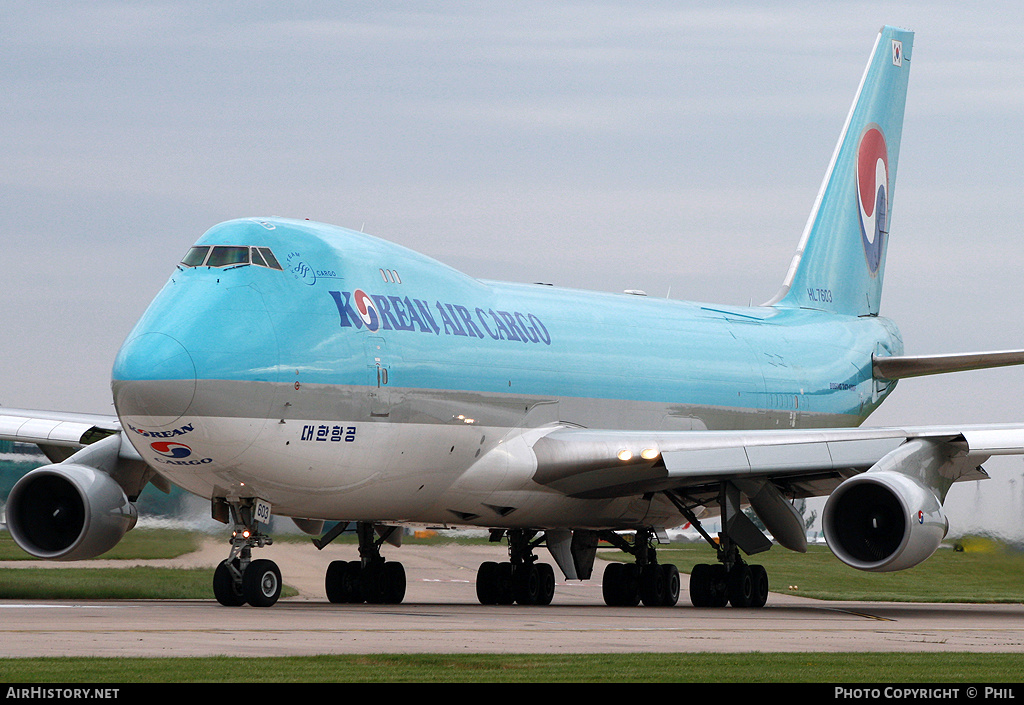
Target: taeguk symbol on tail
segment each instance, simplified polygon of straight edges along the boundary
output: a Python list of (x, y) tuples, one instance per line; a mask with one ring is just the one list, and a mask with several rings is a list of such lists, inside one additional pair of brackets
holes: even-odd
[(888, 155), (885, 138), (878, 125), (872, 125), (862, 134), (857, 151), (857, 195), (860, 217), (861, 232), (869, 269), (872, 274), (877, 273), (885, 246), (884, 239), (888, 229), (886, 220), (888, 211), (889, 177)]

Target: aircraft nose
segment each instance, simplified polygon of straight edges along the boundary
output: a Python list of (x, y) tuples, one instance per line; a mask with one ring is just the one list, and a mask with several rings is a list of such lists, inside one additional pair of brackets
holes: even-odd
[(121, 415), (152, 417), (161, 417), (164, 423), (172, 423), (187, 412), (194, 398), (196, 390), (196, 368), (192, 357), (184, 346), (172, 336), (161, 332), (145, 332), (125, 342), (116, 358), (112, 375), (115, 406)]

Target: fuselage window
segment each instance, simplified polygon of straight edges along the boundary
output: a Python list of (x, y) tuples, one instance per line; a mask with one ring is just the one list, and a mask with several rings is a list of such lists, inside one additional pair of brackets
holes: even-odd
[(220, 267), (245, 264), (249, 263), (249, 247), (222, 246), (214, 247), (207, 261), (207, 265), (213, 267)]
[(195, 267), (203, 264), (210, 249), (208, 246), (193, 246), (182, 260), (180, 263), (188, 267)]

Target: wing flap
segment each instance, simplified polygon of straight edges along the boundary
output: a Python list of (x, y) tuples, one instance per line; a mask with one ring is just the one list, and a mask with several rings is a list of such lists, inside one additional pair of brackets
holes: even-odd
[(968, 428), (963, 431), (962, 435), (971, 454), (988, 456), (997, 455), (1014, 455), (1021, 454), (1024, 443), (1024, 429), (1016, 427), (995, 427), (983, 428)]

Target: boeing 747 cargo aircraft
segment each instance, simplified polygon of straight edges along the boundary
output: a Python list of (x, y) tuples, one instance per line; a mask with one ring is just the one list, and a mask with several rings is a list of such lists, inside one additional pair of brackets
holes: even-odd
[[(792, 501), (829, 494), (822, 523), (831, 551), (856, 570), (886, 571), (910, 568), (933, 554), (948, 530), (942, 502), (953, 482), (987, 477), (981, 466), (993, 454), (1024, 454), (1024, 426), (867, 428), (861, 425), (904, 377), (1024, 362), (1024, 352), (908, 358), (897, 325), (879, 314), (913, 38), (911, 32), (884, 26), (880, 33), (780, 293), (761, 306), (735, 307), (476, 279), (406, 248), (351, 230), (300, 220), (249, 217), (214, 226), (191, 247), (120, 349), (112, 369), (113, 418), (0, 408), (0, 438), (36, 443), (54, 463), (25, 474), (9, 494), (6, 517), (15, 542), (42, 559), (85, 559), (107, 552), (137, 523), (134, 501), (146, 485), (178, 486), (209, 500), (213, 516), (233, 529), (231, 548), (214, 574), (213, 593), (223, 605), (271, 606), (279, 599), (282, 577), (274, 562), (257, 558), (271, 515), (289, 517), (322, 548), (350, 526), (359, 534), (358, 556), (325, 566), (325, 587), (331, 602), (401, 602), (407, 585), (403, 565), (382, 556), (384, 543), (399, 544), (402, 526), (479, 527), (507, 545), (509, 559), (481, 564), (475, 587), (482, 604), (548, 604), (555, 594), (555, 571), (535, 553), (545, 547), (566, 579), (591, 579), (601, 540), (626, 550), (636, 561), (610, 564), (603, 572), (603, 594), (608, 605), (676, 605), (680, 592), (679, 570), (658, 560), (659, 533), (690, 521), (715, 551), (689, 577), (689, 597), (696, 606), (762, 607), (768, 596), (768, 575), (747, 559), (774, 545), (805, 551), (805, 529)], [(722, 530), (714, 537), (702, 524), (719, 516)], [(742, 509), (749, 506), (767, 529), (770, 539)]]

